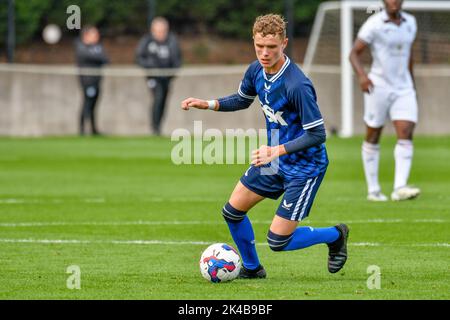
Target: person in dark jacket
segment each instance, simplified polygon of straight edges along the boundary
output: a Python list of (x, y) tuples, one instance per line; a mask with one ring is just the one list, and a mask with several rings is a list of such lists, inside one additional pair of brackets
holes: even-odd
[[(175, 35), (169, 31), (169, 23), (164, 17), (157, 17), (153, 19), (150, 28), (150, 32), (141, 39), (136, 50), (136, 60), (137, 64), (146, 69), (157, 68), (155, 69), (178, 68), (181, 66), (181, 53), (177, 39)], [(163, 117), (171, 80), (174, 76), (149, 76), (147, 79), (147, 84), (153, 95), (153, 105), (151, 109), (151, 123), (154, 135), (160, 135), (161, 129), (161, 121)]]
[[(100, 41), (100, 34), (97, 28), (93, 26), (87, 26), (82, 29), (80, 38), (75, 41), (75, 48), (77, 65), (81, 68), (99, 68), (105, 64), (109, 63), (109, 60)], [(82, 73), (79, 77), (84, 96), (79, 125), (80, 134), (85, 135), (85, 122), (89, 120), (91, 125), (92, 135), (99, 135), (95, 120), (95, 109), (100, 90), (101, 74), (93, 74), (89, 75)]]

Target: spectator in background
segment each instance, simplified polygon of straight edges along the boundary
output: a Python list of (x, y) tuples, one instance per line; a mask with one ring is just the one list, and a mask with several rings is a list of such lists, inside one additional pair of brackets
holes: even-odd
[[(109, 63), (109, 60), (100, 41), (100, 34), (97, 28), (93, 26), (87, 26), (82, 29), (80, 38), (75, 41), (76, 57), (77, 65), (82, 68), (100, 68), (105, 64)], [(86, 75), (80, 74), (80, 81), (84, 97), (80, 118), (80, 126), (79, 128), (81, 136), (85, 134), (85, 121), (89, 120), (91, 124), (92, 135), (100, 135), (95, 122), (95, 109), (100, 90), (101, 75)]]
[[(153, 19), (150, 28), (150, 32), (141, 39), (136, 50), (136, 62), (142, 67), (148, 69), (155, 68), (159, 69), (172, 68), (179, 68), (181, 65), (181, 53), (177, 39), (175, 35), (169, 31), (169, 23), (164, 17), (157, 17)], [(153, 94), (153, 105), (151, 109), (151, 122), (154, 135), (160, 135), (161, 129), (161, 121), (163, 116), (170, 84), (170, 82), (173, 76), (149, 76), (146, 83)]]

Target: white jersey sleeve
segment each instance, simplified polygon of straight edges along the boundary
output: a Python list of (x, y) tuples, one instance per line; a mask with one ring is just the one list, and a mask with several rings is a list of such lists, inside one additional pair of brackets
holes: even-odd
[(375, 36), (375, 30), (376, 26), (373, 20), (369, 18), (362, 26), (359, 31), (357, 37), (358, 38), (368, 44), (372, 44), (374, 40)]

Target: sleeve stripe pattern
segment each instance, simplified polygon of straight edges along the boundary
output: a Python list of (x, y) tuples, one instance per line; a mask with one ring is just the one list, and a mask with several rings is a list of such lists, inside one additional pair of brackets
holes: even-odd
[(311, 122), (307, 124), (303, 125), (303, 129), (306, 130), (313, 128), (320, 125), (324, 124), (324, 120), (322, 119), (318, 119), (320, 120), (317, 120), (313, 122)]
[(238, 90), (238, 94), (243, 98), (251, 100), (253, 100), (257, 97), (255, 96), (251, 96), (244, 94), (241, 90), (241, 85), (240, 85)]

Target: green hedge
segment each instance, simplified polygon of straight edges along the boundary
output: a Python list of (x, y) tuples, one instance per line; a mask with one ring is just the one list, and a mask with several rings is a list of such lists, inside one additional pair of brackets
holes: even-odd
[[(66, 8), (70, 5), (78, 5), (81, 9), (81, 18), (82, 24), (98, 24), (106, 34), (114, 35), (128, 33), (140, 33), (145, 32), (148, 12), (147, 0), (15, 0), (16, 8), (16, 21), (17, 43), (25, 43), (34, 37), (39, 36), (42, 29), (47, 23), (55, 23), (62, 27), (64, 33), (71, 33), (65, 27), (67, 17)], [(284, 0), (241, 0), (237, 1), (221, 0), (155, 0), (156, 4), (156, 14), (166, 16), (172, 23), (173, 28), (180, 33), (211, 33), (221, 36), (231, 36), (245, 38), (250, 35), (252, 23), (257, 15), (270, 12), (284, 13)], [(295, 16), (297, 27), (312, 22), (316, 9), (321, 0), (294, 0), (295, 6)], [(6, 37), (8, 0), (0, 0), (0, 44), (4, 44)]]

